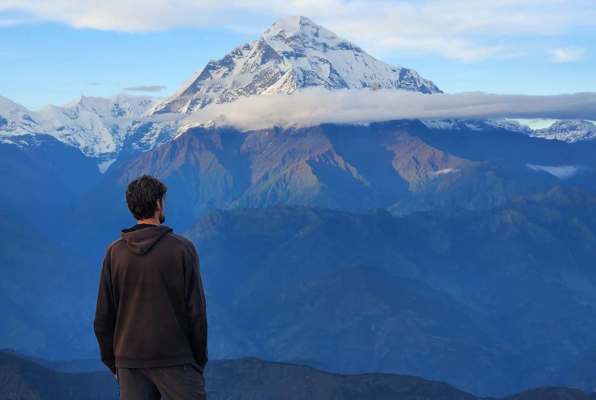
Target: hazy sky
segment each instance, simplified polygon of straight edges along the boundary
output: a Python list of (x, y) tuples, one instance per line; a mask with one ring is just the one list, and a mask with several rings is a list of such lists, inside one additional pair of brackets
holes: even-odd
[(0, 0), (0, 94), (33, 109), (48, 104), (62, 104), (83, 95), (108, 96), (125, 91), (132, 94), (169, 95), (210, 59), (220, 58), (237, 45), (254, 39), (280, 16), (304, 15), (355, 43), (376, 57), (390, 63), (413, 68), (447, 92), (478, 91), (513, 94), (554, 94), (596, 91), (596, 5), (593, 0), (407, 1), (393, 0), (350, 1), (346, 0), (225, 1), (192, 0), (176, 2), (169, 0), (134, 1)]

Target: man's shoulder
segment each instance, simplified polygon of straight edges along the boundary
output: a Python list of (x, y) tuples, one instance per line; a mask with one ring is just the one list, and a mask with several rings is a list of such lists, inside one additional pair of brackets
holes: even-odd
[(167, 233), (167, 236), (171, 238), (173, 242), (178, 243), (178, 244), (186, 249), (191, 250), (195, 249), (194, 244), (191, 240), (179, 234), (172, 231)]
[(106, 249), (106, 253), (109, 253), (115, 246), (121, 242), (123, 242), (123, 239), (121, 238), (119, 238), (114, 240), (110, 243), (109, 243)]

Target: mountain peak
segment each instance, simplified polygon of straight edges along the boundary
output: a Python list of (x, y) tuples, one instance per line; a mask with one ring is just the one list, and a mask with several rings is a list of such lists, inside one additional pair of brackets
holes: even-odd
[[(337, 36), (335, 33), (315, 23), (307, 17), (301, 16), (292, 16), (279, 19), (261, 35), (260, 41), (264, 41), (281, 55), (287, 52), (289, 56), (305, 55), (305, 49), (309, 49), (324, 53), (328, 53), (334, 50), (338, 51), (342, 50), (357, 53), (364, 53), (364, 51), (354, 44)], [(310, 53), (310, 57), (317, 57), (319, 54)]]
[(271, 37), (279, 35), (283, 35), (285, 37), (290, 37), (302, 32), (311, 32), (322, 28), (306, 17), (302, 16), (286, 16), (288, 17), (283, 17), (274, 22), (263, 34), (264, 37)]
[(27, 108), (4, 97), (0, 96), (0, 138), (10, 136), (28, 134), (33, 133), (39, 130), (38, 122), (32, 117), (32, 113)]
[(281, 18), (275, 22), (262, 34), (261, 38), (268, 42), (274, 42), (277, 40), (290, 40), (297, 37), (308, 38), (308, 40), (321, 43), (324, 42), (346, 42), (341, 39), (333, 32), (317, 24), (307, 17), (301, 16), (290, 16)]
[(371, 56), (355, 45), (302, 15), (282, 18), (273, 23), (257, 40), (237, 47), (220, 60), (213, 60), (200, 70), (176, 93), (154, 107), (153, 113), (189, 113), (213, 103), (229, 103), (239, 98), (253, 95), (288, 94), (310, 87), (321, 87), (329, 90), (346, 89), (398, 89), (428, 93), (441, 93), (434, 83), (421, 77), (413, 70), (387, 64)]
[(14, 102), (6, 97), (0, 96), (0, 109), (4, 112), (28, 112), (28, 110), (23, 106)]

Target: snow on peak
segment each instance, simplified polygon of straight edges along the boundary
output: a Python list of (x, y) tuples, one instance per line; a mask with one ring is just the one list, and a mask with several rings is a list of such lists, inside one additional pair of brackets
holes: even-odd
[(292, 16), (279, 19), (270, 27), (265, 31), (261, 37), (266, 41), (270, 43), (288, 41), (297, 37), (319, 43), (336, 44), (340, 42), (347, 42), (341, 39), (331, 31), (321, 26), (316, 24), (308, 18), (303, 16)]
[(110, 98), (90, 97), (84, 96), (61, 107), (57, 106), (48, 106), (37, 112), (37, 118), (49, 134), (66, 143), (79, 148), (87, 156), (95, 157), (118, 153), (129, 131), (130, 126), (144, 115), (145, 111), (155, 103), (150, 97), (118, 95)]
[(38, 123), (32, 112), (20, 105), (4, 97), (0, 96), (0, 137), (5, 137), (19, 135), (27, 135), (37, 132), (40, 128)]
[(569, 120), (547, 119), (511, 119), (507, 121), (513, 121), (523, 128), (523, 132), (531, 136), (551, 140), (557, 140), (571, 143), (579, 141), (596, 140), (596, 121), (582, 120)]
[(421, 119), (421, 121), (424, 125), (430, 129), (441, 130), (461, 130), (480, 131), (484, 130), (487, 126), (487, 121), (478, 119)]
[(313, 21), (306, 17), (302, 16), (289, 16), (281, 18), (275, 22), (264, 32), (263, 37), (270, 37), (278, 35), (282, 35), (287, 38), (296, 34), (304, 30), (311, 30), (319, 28)]
[(432, 82), (424, 79), (414, 70), (390, 65), (374, 58), (355, 45), (305, 17), (296, 16), (279, 19), (255, 41), (237, 47), (221, 59), (211, 61), (172, 96), (155, 106), (152, 113), (189, 113), (212, 103), (228, 103), (246, 95), (289, 94), (301, 89), (311, 87), (320, 87), (331, 90), (340, 89), (402, 89), (427, 93), (441, 92)]
[(565, 141), (571, 143), (586, 140), (596, 140), (596, 125), (593, 121), (581, 120), (561, 120), (554, 123), (549, 128), (540, 129), (533, 132), (532, 136), (539, 137), (547, 139)]
[[(61, 106), (47, 106), (38, 111), (33, 112), (5, 98), (0, 97), (0, 142), (27, 145), (31, 142), (15, 139), (21, 135), (49, 134), (62, 142), (77, 148), (86, 156), (98, 159), (98, 167), (103, 173), (128, 141), (133, 148), (138, 142), (148, 139), (145, 136), (130, 138), (138, 134), (137, 128), (147, 123), (146, 112), (155, 104), (155, 100), (149, 97), (120, 95), (109, 98), (91, 97), (85, 96)], [(143, 143), (140, 147), (151, 147), (156, 141), (147, 144)], [(156, 139), (166, 140), (156, 135)]]
[(520, 133), (532, 137), (553, 140), (563, 141), (569, 143), (581, 141), (596, 140), (596, 121), (584, 120), (564, 120), (540, 118), (502, 118), (498, 119), (491, 119), (473, 120), (459, 119), (421, 120), (429, 129), (444, 130), (471, 130), (482, 131), (487, 129), (498, 128), (512, 132)]
[(14, 102), (9, 99), (2, 96), (0, 96), (0, 111), (8, 113), (9, 112), (27, 112), (26, 108)]

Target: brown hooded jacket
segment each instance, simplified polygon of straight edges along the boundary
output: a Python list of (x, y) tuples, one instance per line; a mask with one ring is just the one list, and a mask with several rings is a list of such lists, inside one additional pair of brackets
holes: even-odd
[(121, 230), (121, 237), (110, 244), (105, 253), (100, 279), (94, 323), (94, 331), (98, 341), (102, 361), (114, 372), (117, 367), (133, 368), (177, 365), (194, 362), (203, 370), (208, 359), (207, 348), (207, 325), (205, 297), (200, 272), (199, 258), (193, 243), (184, 237), (177, 234), (167, 225), (138, 224), (132, 227)]

